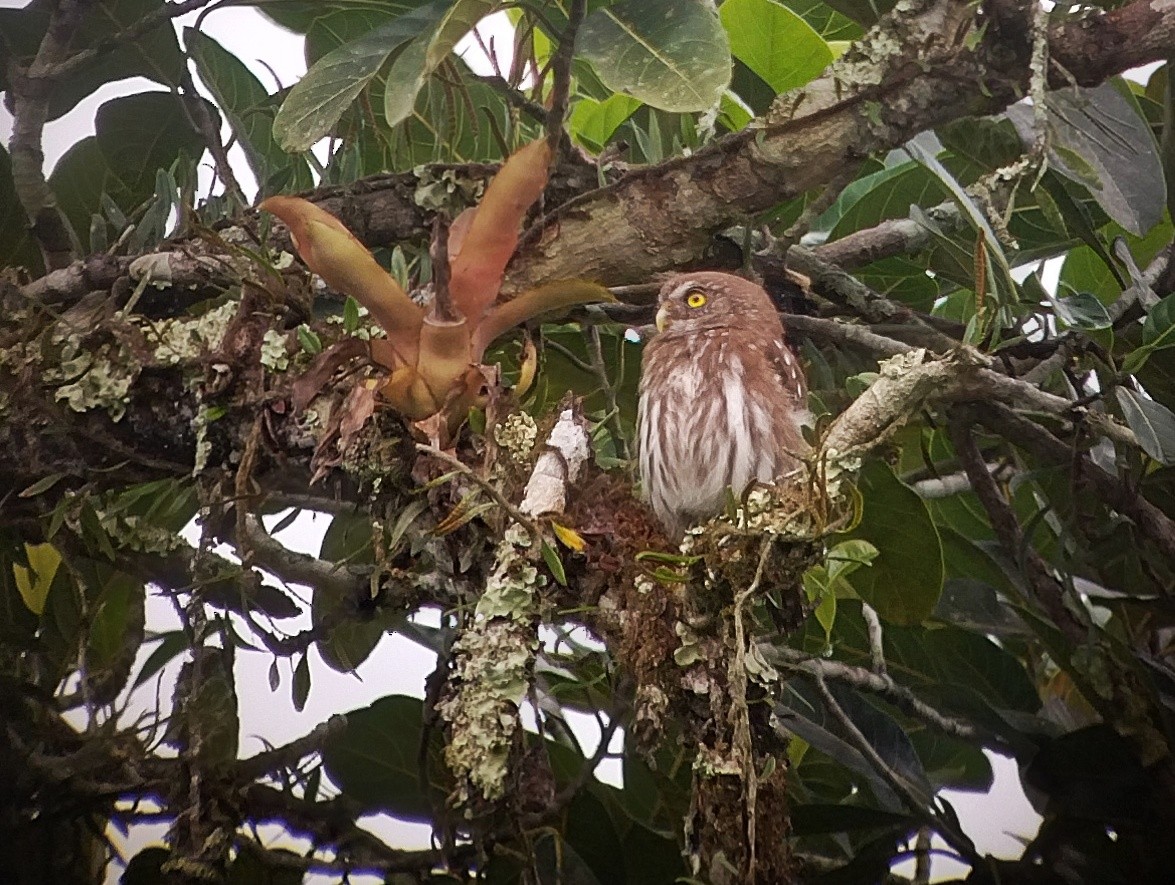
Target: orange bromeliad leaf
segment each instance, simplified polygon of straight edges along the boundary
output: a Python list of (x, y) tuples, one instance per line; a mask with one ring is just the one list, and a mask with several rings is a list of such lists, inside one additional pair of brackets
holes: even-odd
[(611, 302), (616, 300), (606, 287), (579, 278), (548, 283), (526, 291), (506, 302), (494, 306), (487, 312), (475, 330), (473, 338), (473, 358), (479, 360), (485, 349), (493, 340), (513, 327), (545, 313), (591, 302)]
[(546, 185), (551, 154), (547, 139), (539, 139), (524, 146), (510, 156), (489, 184), (475, 211), (458, 217), (449, 241), (451, 264), (450, 290), (455, 306), (474, 322), (492, 305), (499, 291), (504, 270), (517, 247), (520, 225), (527, 211), (539, 196)]
[(335, 289), (353, 297), (368, 310), (386, 332), (390, 343), (403, 364), (415, 364), (423, 311), (378, 263), (371, 254), (337, 218), (314, 204), (297, 197), (275, 196), (263, 201), (259, 207), (276, 215), (288, 226), (298, 252), (309, 268)]

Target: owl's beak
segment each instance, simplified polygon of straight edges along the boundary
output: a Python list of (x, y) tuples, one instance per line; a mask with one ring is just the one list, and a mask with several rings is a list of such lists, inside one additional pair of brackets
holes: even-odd
[(658, 331), (663, 331), (669, 323), (669, 315), (665, 306), (661, 306), (658, 310), (655, 317), (655, 324)]

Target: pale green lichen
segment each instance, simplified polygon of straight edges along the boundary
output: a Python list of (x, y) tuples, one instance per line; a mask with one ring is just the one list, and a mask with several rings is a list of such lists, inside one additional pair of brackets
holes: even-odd
[(703, 777), (708, 778), (723, 775), (742, 776), (743, 770), (738, 761), (729, 754), (719, 749), (714, 749), (701, 745), (693, 763), (693, 770)]
[(287, 348), (287, 336), (283, 333), (271, 329), (266, 331), (263, 337), (260, 352), (260, 360), (261, 364), (272, 371), (285, 371), (289, 365), (289, 356)]
[(456, 645), (455, 651), (459, 659), (460, 691), (438, 704), (438, 713), (451, 724), (451, 738), (445, 749), (446, 764), (458, 777), (458, 785), (453, 798), (459, 805), (467, 805), (475, 795), (492, 802), (504, 796), (509, 754), (516, 731), (521, 727), (517, 707), (525, 693), (539, 643), (532, 626), (509, 618), (495, 618), (467, 632)]
[(529, 414), (519, 411), (510, 414), (494, 428), (494, 438), (496, 443), (509, 454), (516, 463), (523, 464), (527, 463), (538, 436), (537, 424)]
[(519, 549), (519, 545), (508, 539), (500, 543), (497, 555), (497, 566), (487, 582), (486, 590), (478, 601), (476, 612), (478, 618), (514, 617), (516, 613), (528, 611), (533, 608), (536, 592), (545, 585), (546, 579)]
[(220, 347), (228, 327), (239, 309), (239, 302), (231, 299), (225, 303), (194, 318), (176, 318), (160, 322), (150, 322), (141, 318), (135, 318), (141, 325), (147, 340), (156, 342), (153, 357), (159, 365), (177, 365), (197, 359), (207, 353), (216, 351)]
[(69, 336), (63, 343), (59, 369), (45, 371), (45, 380), (70, 379), (55, 392), (55, 400), (64, 400), (73, 411), (84, 412), (98, 408), (105, 409), (113, 421), (118, 422), (125, 413), (130, 389), (141, 369), (127, 350), (120, 343), (106, 343), (93, 352), (82, 349), (77, 336)]
[(437, 707), (440, 714), (451, 726), (450, 739), (445, 751), (446, 764), (458, 779), (452, 800), (470, 813), (469, 803), (477, 796), (492, 802), (504, 794), (510, 749), (520, 724), (518, 707), (527, 689), (539, 644), (536, 630), (538, 593), (548, 580), (529, 559), (525, 550), (532, 545), (528, 532), (514, 524), (507, 531), (496, 552), (496, 567), (476, 608), (474, 622), (455, 645), (454, 654), (458, 664), (454, 680), (457, 690)]
[(421, 165), (413, 169), (419, 183), (413, 194), (413, 201), (421, 208), (431, 212), (449, 210), (454, 214), (468, 207), (476, 204), (484, 192), (485, 180), (468, 178), (451, 169), (441, 171), (439, 175), (431, 166)]
[(208, 435), (208, 426), (223, 409), (218, 408), (215, 413), (212, 407), (202, 404), (193, 418), (191, 424), (196, 436), (195, 454), (192, 475), (196, 476), (204, 470), (211, 454), (212, 445)]
[(674, 624), (676, 633), (680, 641), (680, 645), (674, 651), (673, 655), (675, 663), (680, 667), (687, 667), (696, 662), (705, 658), (698, 634), (684, 622), (679, 621)]

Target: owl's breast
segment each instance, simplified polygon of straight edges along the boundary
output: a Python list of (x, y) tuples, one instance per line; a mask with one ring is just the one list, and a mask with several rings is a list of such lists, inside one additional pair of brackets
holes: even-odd
[(639, 421), (640, 463), (645, 495), (663, 521), (683, 525), (710, 517), (722, 510), (728, 489), (738, 495), (753, 481), (771, 481), (779, 467), (770, 406), (754, 397), (746, 387), (746, 368), (739, 357), (730, 354), (716, 346), (696, 348), (690, 359), (668, 366), (659, 360), (647, 360), (642, 379)]

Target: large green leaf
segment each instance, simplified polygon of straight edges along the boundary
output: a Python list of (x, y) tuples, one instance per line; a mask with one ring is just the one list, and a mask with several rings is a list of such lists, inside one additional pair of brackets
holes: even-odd
[(429, 821), (434, 811), (444, 808), (445, 791), (437, 779), (444, 770), (441, 755), (439, 732), (434, 732), (428, 745), (426, 766), (423, 772), (419, 757), (422, 745), (424, 708), (421, 699), (399, 695), (391, 695), (375, 701), (370, 706), (347, 713), (347, 729), (327, 742), (322, 751), (323, 766), (330, 777), (350, 799), (371, 810), (382, 810), (406, 820)]
[(731, 59), (727, 36), (712, 5), (701, 0), (621, 0), (615, 4), (597, 9), (587, 17), (579, 33), (578, 49), (581, 55), (590, 61), (602, 81), (612, 90), (624, 93), (654, 107), (669, 111), (684, 112), (708, 110), (716, 105), (730, 81)]
[(430, 76), (449, 55), (458, 41), (476, 25), (479, 20), (495, 11), (501, 5), (495, 0), (456, 0), (439, 21), (434, 31), (427, 31), (407, 45), (393, 62), (389, 71), (384, 96), (384, 115), (389, 126), (394, 126), (411, 115), (418, 94)]
[(379, 27), (413, 10), (429, 4), (433, 0), (343, 0), (339, 2), (317, 2), (308, 3), (306, 12), (299, 11), (297, 19), (306, 34), (305, 53), (308, 68), (328, 53), (353, 40), (359, 39)]
[[(69, 111), (82, 99), (104, 84), (136, 76), (142, 76), (166, 86), (178, 86), (182, 78), (184, 61), (170, 20), (164, 19), (158, 26), (130, 42), (122, 42), (116, 49), (99, 54), (94, 61), (63, 80), (55, 82), (50, 98), (49, 119), (56, 119)], [(34, 0), (22, 9), (0, 9), (0, 90), (7, 89), (8, 61), (30, 61), (44, 36), (54, 2)], [(97, 46), (165, 6), (164, 0), (100, 0), (84, 18), (72, 45), (80, 48)]]
[[(786, 729), (866, 779), (879, 803), (887, 810), (897, 812), (905, 809), (903, 801), (888, 782), (860, 750), (840, 722), (827, 707), (814, 686), (806, 679), (794, 679), (787, 682), (775, 707), (775, 714)], [(854, 690), (842, 685), (828, 684), (829, 691), (850, 720), (902, 781), (908, 791), (921, 797), (926, 804), (931, 802), (932, 789), (918, 756), (903, 729), (893, 718), (868, 702)]]
[(1118, 402), (1129, 425), (1139, 440), (1139, 444), (1150, 457), (1167, 467), (1175, 463), (1175, 413), (1162, 404), (1142, 395), (1127, 387), (1119, 387), (1116, 391)]
[(619, 92), (602, 101), (591, 98), (580, 98), (573, 107), (569, 119), (568, 124), (572, 137), (592, 150), (601, 151), (616, 131), (641, 105), (636, 99)]
[(331, 131), (342, 115), (364, 88), (396, 53), (423, 33), (432, 33), (448, 10), (448, 0), (436, 0), (384, 24), (364, 36), (343, 45), (318, 60), (291, 90), (274, 120), (274, 135), (283, 149), (292, 152), (305, 151)]
[(935, 177), (917, 163), (909, 162), (880, 169), (859, 178), (846, 187), (837, 200), (816, 223), (818, 229), (830, 229), (829, 239), (834, 240), (853, 232), (875, 226), (884, 220), (908, 217), (910, 204), (929, 207), (947, 199), (947, 190)]
[(783, 0), (784, 4), (799, 15), (818, 33), (827, 41), (850, 41), (862, 36), (863, 30), (859, 25), (836, 10), (822, 0)]
[[(1048, 98), (1049, 164), (1089, 190), (1107, 214), (1123, 228), (1141, 237), (1162, 219), (1166, 200), (1162, 163), (1153, 134), (1132, 97), (1127, 97), (1128, 88), (1106, 82), (1094, 88), (1067, 88), (1050, 92)], [(1032, 108), (1018, 105), (1009, 109), (1009, 115), (1027, 145), (1037, 139)]]
[(280, 148), (274, 137), (273, 124), (276, 111), (273, 100), (261, 83), (238, 57), (227, 51), (216, 41), (194, 28), (186, 28), (184, 32), (185, 44), (195, 63), (201, 78), (226, 116), (227, 120), (243, 150), (259, 186), (261, 197), (277, 191), (309, 189), (313, 184), (308, 165), (303, 157), (292, 157)]
[(898, 624), (917, 624), (934, 612), (942, 587), (944, 570), (941, 544), (937, 530), (924, 502), (912, 489), (902, 483), (883, 462), (871, 462), (862, 470), (859, 486), (864, 502), (863, 517), (851, 536), (871, 542), (880, 552), (870, 567), (857, 569), (848, 579), (856, 592), (886, 620)]
[[(146, 92), (114, 99), (99, 106), (96, 117), (96, 135), (81, 140), (66, 152), (54, 169), (49, 182), (61, 208), (79, 235), (89, 230), (91, 214), (99, 212), (103, 193), (110, 198), (128, 216), (155, 192), (156, 170), (169, 168), (179, 157), (198, 158), (204, 151), (203, 139), (193, 128), (182, 101), (204, 101), (204, 99), (186, 99), (165, 92)], [(218, 118), (215, 108), (208, 104), (209, 113)]]
[[(315, 24), (323, 20), (348, 21), (358, 17), (362, 20), (371, 21), (370, 16), (395, 17), (422, 5), (423, 0), (223, 0), (221, 5), (254, 7), (266, 17), (288, 30), (308, 35)], [(347, 28), (346, 23), (336, 27)]]
[(825, 41), (797, 14), (775, 0), (726, 0), (720, 8), (720, 19), (729, 36), (731, 53), (778, 93), (805, 84), (818, 75), (833, 59), (833, 54)]

